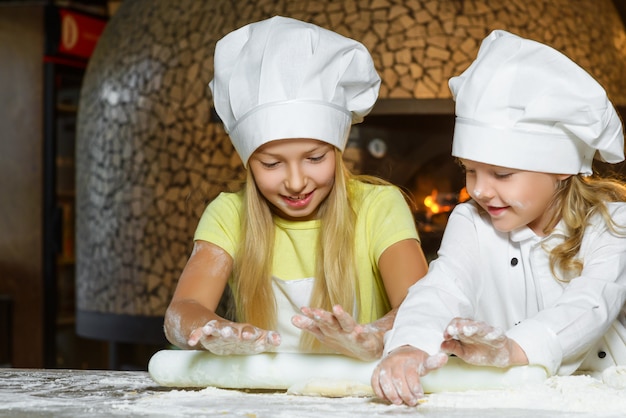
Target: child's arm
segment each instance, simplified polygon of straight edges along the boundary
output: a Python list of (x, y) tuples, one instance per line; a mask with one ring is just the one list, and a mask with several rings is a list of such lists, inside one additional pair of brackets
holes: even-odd
[(235, 323), (221, 318), (215, 312), (232, 270), (233, 261), (229, 254), (216, 245), (203, 241), (196, 241), (191, 255), (182, 273), (165, 316), (164, 328), (166, 337), (172, 344), (185, 349), (198, 349), (203, 348), (216, 354), (249, 354), (265, 351), (269, 348), (280, 344), (280, 336), (274, 332), (260, 329), (248, 324)]
[[(386, 249), (379, 258), (378, 265), (388, 298), (392, 308), (398, 308), (406, 296), (409, 288), (426, 274), (428, 270), (428, 264), (420, 244), (417, 240), (411, 239), (407, 239), (395, 243)], [(393, 320), (390, 325), (393, 325)]]

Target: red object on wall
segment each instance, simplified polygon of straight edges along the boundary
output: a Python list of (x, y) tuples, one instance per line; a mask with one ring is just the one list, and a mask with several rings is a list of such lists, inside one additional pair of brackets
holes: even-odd
[(68, 10), (59, 9), (60, 19), (60, 34), (58, 46), (58, 52), (64, 54), (84, 58), (90, 57), (107, 22), (104, 20), (95, 18)]

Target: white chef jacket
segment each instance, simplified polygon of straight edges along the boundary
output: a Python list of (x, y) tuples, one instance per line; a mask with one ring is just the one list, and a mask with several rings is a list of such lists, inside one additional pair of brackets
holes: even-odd
[[(585, 232), (579, 254), (584, 264), (581, 274), (567, 282), (557, 280), (550, 271), (548, 254), (543, 248), (552, 248), (564, 239), (564, 228), (560, 223), (548, 237), (539, 237), (527, 226), (508, 233), (496, 231), (489, 217), (474, 201), (457, 206), (450, 215), (437, 258), (431, 264), (428, 274), (412, 286), (397, 315), (394, 326), (385, 336), (385, 353), (403, 345), (412, 345), (432, 355), (439, 351), (444, 329), (452, 318), (459, 317), (483, 321), (500, 328), (525, 351), (530, 364), (541, 365), (551, 374), (567, 375), (579, 370), (597, 372), (613, 365), (626, 363), (626, 236), (611, 233), (598, 215)], [(608, 203), (609, 210), (617, 224), (626, 226), (626, 203)]]

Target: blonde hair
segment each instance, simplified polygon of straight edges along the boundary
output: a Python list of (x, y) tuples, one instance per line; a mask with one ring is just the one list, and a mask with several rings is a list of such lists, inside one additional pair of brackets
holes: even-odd
[[(611, 232), (618, 234), (626, 234), (626, 225), (617, 225), (609, 213), (606, 202), (619, 202), (626, 201), (626, 184), (615, 178), (604, 178), (596, 175), (589, 177), (575, 175), (559, 183), (552, 206), (555, 210), (544, 232), (549, 233), (562, 218), (569, 234), (564, 242), (553, 248), (550, 254), (550, 268), (557, 280), (566, 281), (568, 277), (574, 277), (580, 274), (583, 268), (583, 262), (577, 257), (582, 241), (586, 227), (591, 224), (591, 219), (594, 215), (599, 214)], [(556, 273), (557, 269), (564, 273), (562, 278)]]
[[(352, 181), (361, 181), (374, 184), (391, 184), (374, 176), (354, 176), (344, 164), (341, 151), (335, 149), (336, 160), (334, 186), (328, 196), (318, 209), (318, 216), (321, 226), (316, 248), (315, 281), (309, 306), (330, 310), (339, 303), (347, 312), (353, 312), (356, 301), (358, 309), (358, 285), (354, 251), (356, 213), (352, 205), (354, 197), (351, 185)], [(276, 305), (272, 288), (272, 270), (274, 250), (274, 226), (270, 207), (257, 188), (252, 172), (248, 168), (243, 200), (241, 245), (235, 255), (233, 271), (233, 290), (235, 301), (236, 317), (238, 321), (247, 322), (264, 329), (275, 329), (277, 321)], [(299, 344), (303, 350), (320, 351), (322, 346), (311, 333), (303, 333)]]

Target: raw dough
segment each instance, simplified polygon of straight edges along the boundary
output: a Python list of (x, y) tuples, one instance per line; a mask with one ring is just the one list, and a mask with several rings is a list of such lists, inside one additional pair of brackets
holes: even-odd
[(349, 379), (364, 385), (369, 385), (372, 372), (378, 362), (365, 362), (339, 355), (280, 353), (263, 353), (254, 355), (226, 356), (217, 356), (206, 351), (176, 350), (162, 350), (153, 355), (147, 368), (153, 380), (164, 386), (183, 387), (205, 387), (210, 386), (234, 389), (269, 389), (286, 390), (294, 384), (316, 379), (336, 381)]
[(346, 397), (372, 397), (374, 394), (371, 385), (367, 385), (357, 381), (349, 380), (321, 379), (311, 379), (306, 381), (297, 383), (288, 388), (287, 393), (292, 395), (315, 396), (335, 398)]
[[(365, 396), (366, 389), (371, 394), (370, 381), (372, 373), (378, 362), (365, 362), (339, 355), (280, 353), (264, 353), (253, 355), (229, 356), (217, 356), (206, 351), (178, 350), (162, 350), (153, 355), (148, 366), (148, 370), (153, 380), (163, 386), (183, 388), (212, 386), (218, 388), (287, 390), (291, 389), (293, 393), (304, 392), (325, 396)], [(544, 382), (547, 378), (546, 370), (538, 366), (525, 366), (502, 368), (472, 366), (455, 357), (451, 357), (445, 366), (428, 374), (422, 378), (422, 386), (426, 393), (458, 391), (477, 389), (492, 389), (513, 388), (523, 384)]]

